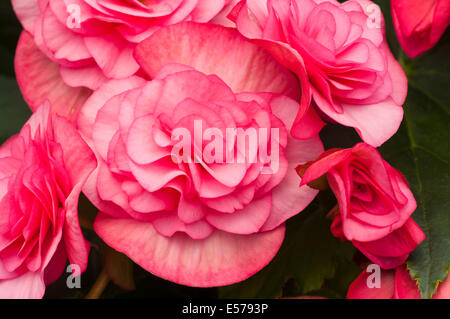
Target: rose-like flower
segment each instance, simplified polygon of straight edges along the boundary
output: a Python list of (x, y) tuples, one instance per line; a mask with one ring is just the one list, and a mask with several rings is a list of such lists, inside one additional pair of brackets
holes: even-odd
[(241, 33), (265, 48), (275, 56), (279, 62), (296, 73), (301, 81), (303, 93), (301, 107), (296, 119), (292, 134), (298, 138), (313, 136), (322, 128), (324, 119), (355, 128), (364, 141), (374, 146), (379, 146), (396, 132), (402, 120), (403, 114), (402, 105), (406, 97), (407, 87), (407, 80), (403, 71), (390, 52), (385, 39), (383, 18), (379, 7), (367, 0), (351, 0), (340, 3), (335, 0), (246, 0), (240, 2), (229, 16), (233, 20)]
[(84, 239), (79, 225), (77, 209), (79, 194), (88, 176), (96, 167), (95, 156), (76, 131), (65, 119), (57, 117), (52, 120), (49, 104), (42, 105), (18, 134), (7, 141), (0, 149), (0, 298), (41, 298), (45, 290), (45, 286), (58, 278), (65, 268), (67, 258), (76, 267), (71, 269), (79, 276), (79, 271), (83, 272), (87, 265), (89, 246)]
[[(284, 222), (307, 206), (318, 192), (308, 187), (301, 190), (297, 186), (296, 163), (303, 163), (319, 154), (323, 147), (318, 137), (303, 141), (294, 140), (288, 133), (299, 105), (292, 99), (279, 93), (298, 96), (298, 85), (295, 78), (262, 49), (248, 42), (234, 30), (212, 25), (183, 23), (159, 30), (137, 47), (136, 59), (153, 80), (149, 81), (136, 77), (107, 83), (91, 96), (80, 112), (79, 128), (90, 141), (98, 156), (99, 166), (86, 185), (84, 192), (100, 211), (94, 226), (96, 231), (108, 245), (125, 254), (151, 273), (180, 284), (203, 287), (225, 285), (244, 280), (262, 268), (274, 257), (284, 237)], [(249, 132), (268, 133), (267, 138), (258, 138), (255, 144), (249, 136), (246, 144), (240, 144), (239, 137), (228, 133), (235, 130)]]
[(342, 239), (350, 240), (367, 257), (384, 268), (394, 268), (404, 263), (410, 253), (425, 237), (424, 233), (410, 217), (416, 208), (416, 202), (403, 175), (384, 161), (376, 149), (366, 143), (360, 143), (351, 149), (338, 149), (330, 150), (321, 155), (318, 159), (299, 168), (302, 173), (302, 185), (309, 183), (326, 174), (330, 186), (337, 198), (339, 207), (332, 228), (333, 234)]
[(401, 45), (407, 55), (413, 58), (434, 47), (441, 37), (450, 23), (450, 1), (446, 0), (430, 0), (426, 1), (420, 0), (391, 0), (391, 9), (395, 30)]
[[(66, 116), (71, 115), (73, 106), (76, 110), (79, 104), (64, 93), (71, 95), (79, 93), (81, 86), (85, 90), (95, 90), (108, 79), (126, 78), (138, 72), (139, 66), (132, 55), (136, 45), (160, 27), (184, 21), (208, 22), (225, 7), (229, 0), (169, 0), (159, 1), (121, 0), (12, 0), (13, 7), (26, 32), (21, 36), (27, 38), (31, 36), (38, 48), (48, 59), (37, 57), (39, 53), (26, 54), (31, 45), (28, 39), (23, 40), (17, 51), (19, 56), (16, 60), (16, 71), (21, 88), (27, 101), (34, 110), (43, 102), (35, 91), (53, 91), (55, 86), (64, 87), (66, 92), (51, 93), (48, 98), (54, 107), (64, 105), (65, 109), (60, 114)], [(65, 98), (65, 103), (60, 103), (52, 98)], [(42, 63), (35, 65), (33, 59), (37, 58)]]
[[(367, 281), (371, 281), (371, 272), (363, 271), (352, 283), (349, 288), (346, 299), (420, 299), (421, 297), (416, 281), (412, 279), (405, 264), (393, 270), (381, 270), (380, 275), (380, 286), (369, 288)], [(450, 299), (450, 277), (447, 276), (447, 278), (444, 282), (440, 282), (436, 292), (432, 297), (432, 299)]]

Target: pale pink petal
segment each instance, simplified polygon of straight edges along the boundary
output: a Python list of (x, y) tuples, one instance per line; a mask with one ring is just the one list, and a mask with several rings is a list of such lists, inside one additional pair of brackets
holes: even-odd
[(156, 142), (153, 136), (155, 134), (157, 122), (153, 116), (146, 116), (136, 119), (133, 124), (132, 124), (128, 133), (127, 152), (130, 158), (137, 164), (148, 164), (158, 160), (166, 156), (170, 156), (171, 148), (161, 148)]
[(97, 162), (94, 154), (73, 126), (66, 119), (59, 117), (55, 117), (53, 123), (53, 127), (55, 140), (60, 144), (63, 151), (63, 155), (64, 163), (67, 169), (73, 185), (84, 184), (84, 183), (88, 177), (97, 166)]
[(40, 299), (44, 296), (45, 290), (45, 286), (43, 278), (43, 274), (39, 272), (27, 272), (22, 275), (18, 277), (12, 279), (4, 280), (0, 280), (0, 299)]
[[(97, 168), (90, 176), (87, 181), (83, 188), (83, 192), (86, 197), (99, 209), (109, 215), (119, 218), (126, 218), (130, 216), (124, 209), (120, 207), (116, 204), (111, 201), (103, 201), (98, 192), (97, 185), (98, 176), (99, 172), (99, 168)], [(108, 186), (111, 186), (113, 183), (109, 182)]]
[(78, 87), (86, 87), (92, 90), (96, 90), (103, 84), (108, 80), (97, 65), (90, 65), (85, 67), (71, 68), (60, 66), (60, 74), (64, 82), (68, 85), (75, 88)]
[[(34, 36), (40, 31), (39, 35), (42, 35), (42, 45), (38, 45), (41, 48), (45, 47), (45, 50), (53, 60), (66, 65), (84, 63), (92, 59), (92, 57), (83, 40), (83, 36), (74, 32), (68, 28), (67, 28), (65, 24), (60, 22), (49, 7), (41, 15), (41, 25), (42, 29), (35, 33)], [(38, 41), (36, 37), (34, 41)]]
[(164, 28), (156, 32), (137, 46), (135, 56), (141, 67), (153, 78), (166, 63), (178, 63), (190, 66), (206, 74), (216, 74), (232, 88), (235, 93), (244, 92), (268, 92), (281, 93), (295, 98), (299, 97), (299, 87), (295, 78), (269, 55), (266, 51), (244, 39), (237, 31), (219, 26), (186, 22)]
[(38, 2), (38, 0), (31, 0), (27, 1), (19, 0), (12, 0), (12, 5), (15, 12), (18, 18), (26, 31), (33, 33), (35, 24), (36, 18), (40, 13)]
[(155, 275), (180, 284), (198, 287), (208, 287), (228, 285), (244, 280), (254, 274), (266, 265), (276, 254), (284, 238), (284, 225), (272, 231), (250, 235), (234, 235), (219, 231), (215, 232), (205, 240), (194, 240), (182, 234), (176, 234), (170, 238), (159, 235), (150, 223), (139, 222), (134, 220), (114, 219), (100, 213), (97, 217), (94, 227), (96, 231), (105, 241), (109, 245), (115, 249), (126, 254), (143, 268)]
[(323, 152), (323, 146), (319, 138), (317, 137), (307, 140), (295, 140), (290, 137), (286, 151), (286, 155), (289, 163), (287, 173), (285, 177), (281, 183), (272, 190), (272, 209), (270, 217), (260, 231), (265, 231), (273, 229), (300, 212), (308, 206), (318, 193), (318, 191), (307, 186), (299, 187), (301, 179), (294, 169), (300, 164), (305, 163), (314, 159)]
[(254, 200), (241, 210), (230, 213), (209, 212), (207, 215), (206, 220), (212, 225), (218, 229), (231, 233), (245, 235), (257, 233), (267, 220), (271, 212), (272, 204), (272, 199), (270, 194)]
[(230, 0), (228, 4), (224, 7), (222, 11), (217, 14), (210, 22), (216, 24), (221, 25), (227, 27), (235, 27), (235, 23), (227, 17), (231, 12), (233, 9), (241, 0)]
[(126, 91), (143, 85), (146, 82), (141, 78), (135, 76), (121, 80), (111, 80), (104, 84), (96, 91), (90, 97), (83, 106), (78, 117), (78, 127), (83, 134), (88, 137), (92, 137), (92, 127), (95, 121), (98, 112), (105, 104), (112, 97)]
[(202, 220), (188, 224), (183, 223), (175, 214), (166, 213), (165, 216), (159, 217), (152, 222), (153, 226), (158, 233), (166, 237), (172, 237), (178, 232), (187, 234), (191, 239), (198, 240), (202, 240), (207, 238), (214, 232), (214, 228), (206, 221)]
[(52, 106), (52, 111), (71, 120), (75, 119), (80, 108), (91, 94), (92, 91), (86, 88), (73, 88), (66, 85), (63, 81), (60, 75), (58, 65), (49, 59), (36, 47), (31, 36), (26, 32), (22, 32), (16, 52), (15, 63), (15, 68), (18, 82), (23, 95), (32, 110), (36, 110), (44, 101), (49, 100)]
[(108, 78), (119, 79), (126, 78), (135, 74), (138, 70), (139, 66), (134, 59), (133, 56), (134, 45), (129, 43), (116, 34), (109, 34), (96, 37), (88, 37), (84, 38), (84, 43), (91, 54), (104, 73)]
[(209, 0), (198, 0), (195, 9), (191, 13), (191, 17), (193, 21), (206, 23), (216, 16), (217, 13), (221, 11), (224, 7), (227, 0), (217, 0), (213, 1)]
[(375, 147), (377, 147), (381, 145), (396, 133), (403, 119), (403, 110), (402, 106), (395, 103), (391, 97), (386, 100), (377, 104), (367, 105), (354, 105), (342, 103), (342, 105), (344, 112), (340, 114), (333, 112), (325, 112), (328, 116), (337, 122), (343, 125), (353, 127), (365, 142)]

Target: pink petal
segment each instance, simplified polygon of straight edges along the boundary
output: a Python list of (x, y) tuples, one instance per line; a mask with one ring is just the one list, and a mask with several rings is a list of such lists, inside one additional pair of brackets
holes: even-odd
[(67, 169), (73, 185), (84, 184), (88, 177), (97, 166), (97, 162), (94, 154), (87, 144), (81, 137), (73, 125), (63, 118), (59, 117), (55, 117), (53, 121), (53, 127), (55, 140), (60, 144), (63, 151), (64, 164)]
[(103, 84), (107, 81), (107, 79), (98, 66), (94, 65), (83, 67), (71, 68), (60, 66), (60, 74), (64, 82), (68, 85), (72, 87), (86, 87), (92, 90), (96, 90)]
[(285, 177), (281, 183), (272, 190), (272, 209), (270, 217), (260, 231), (265, 231), (273, 229), (283, 223), (288, 219), (300, 212), (308, 206), (318, 193), (318, 191), (307, 186), (303, 187), (299, 187), (301, 180), (295, 170), (296, 166), (305, 163), (314, 159), (323, 152), (323, 146), (319, 138), (317, 137), (307, 140), (295, 140), (290, 137), (286, 151), (286, 155), (289, 163), (287, 173)]
[(45, 290), (45, 286), (43, 278), (43, 274), (39, 272), (27, 272), (22, 275), (18, 277), (12, 279), (4, 280), (0, 280), (0, 299), (40, 299), (44, 296)]
[[(36, 29), (34, 34), (36, 42), (53, 61), (67, 65), (85, 63), (91, 59), (92, 57), (85, 44), (84, 44), (82, 35), (78, 34), (67, 28), (65, 24), (60, 22), (52, 11), (48, 6), (40, 17), (40, 27), (43, 29)], [(37, 37), (38, 33), (42, 38)]]
[(354, 128), (365, 142), (375, 147), (380, 146), (397, 132), (403, 118), (403, 110), (402, 106), (397, 104), (391, 97), (386, 100), (379, 103), (368, 105), (354, 105), (342, 103), (342, 105), (344, 112), (340, 114), (322, 109), (328, 116), (340, 124)]
[(386, 41), (384, 41), (382, 45), (384, 51), (387, 56), (388, 68), (389, 76), (392, 82), (392, 89), (391, 96), (394, 102), (398, 105), (402, 106), (404, 103), (407, 95), (408, 89), (408, 81), (405, 72), (401, 66), (396, 60), (390, 50)]
[(216, 228), (230, 233), (246, 235), (250, 234), (257, 233), (267, 220), (271, 212), (272, 204), (272, 195), (267, 195), (259, 199), (255, 199), (241, 210), (236, 211), (233, 213), (219, 213), (209, 212), (206, 218), (207, 221)]
[(419, 290), (416, 281), (412, 279), (406, 266), (398, 267), (395, 274), (395, 282), (394, 295), (395, 299), (421, 299)]
[(146, 82), (141, 78), (133, 76), (129, 78), (121, 80), (110, 80), (93, 93), (83, 106), (78, 117), (78, 127), (83, 134), (87, 137), (92, 137), (92, 130), (98, 111), (105, 105), (108, 100), (116, 95), (137, 87), (142, 85)]
[(131, 161), (129, 164), (133, 175), (143, 188), (150, 192), (156, 191), (160, 189), (172, 180), (180, 176), (186, 176), (187, 174), (183, 171), (179, 169), (177, 165), (173, 162), (171, 158), (167, 157), (159, 160), (150, 164), (144, 165), (138, 165)]
[(71, 264), (75, 264), (79, 266), (82, 273), (87, 268), (90, 246), (89, 242), (84, 239), (79, 222), (78, 213), (78, 201), (81, 189), (83, 185), (79, 183), (73, 190), (65, 202), (66, 210), (63, 236), (67, 255)]
[(67, 262), (67, 256), (64, 245), (63, 241), (61, 241), (51, 259), (44, 272), (44, 279), (46, 286), (54, 282), (61, 276), (65, 269)]
[(38, 0), (31, 0), (27, 1), (17, 0), (12, 0), (12, 5), (15, 12), (18, 18), (22, 24), (25, 30), (33, 34), (36, 18), (40, 13), (38, 2)]
[[(90, 176), (87, 181), (83, 188), (83, 192), (86, 196), (97, 208), (106, 213), (112, 216), (119, 218), (124, 218), (129, 217), (129, 214), (122, 208), (108, 199), (108, 201), (103, 200), (103, 199), (99, 194), (97, 186), (97, 182), (99, 174), (99, 168), (97, 168)], [(102, 185), (103, 187), (108, 186), (115, 185), (109, 180), (107, 185)]]
[(217, 13), (221, 11), (224, 7), (227, 0), (218, 0), (214, 1), (208, 0), (199, 0), (196, 5), (195, 9), (192, 11), (191, 16), (193, 21), (206, 23), (216, 16)]
[(115, 249), (126, 254), (142, 267), (155, 275), (183, 285), (199, 287), (208, 287), (228, 285), (247, 279), (265, 266), (274, 257), (280, 246), (284, 237), (284, 225), (272, 231), (250, 235), (237, 235), (216, 231), (205, 240), (193, 240), (182, 234), (176, 234), (170, 238), (159, 235), (150, 223), (139, 222), (131, 219), (114, 219), (100, 213), (97, 217), (94, 226), (96, 231), (105, 241), (109, 245)]
[(136, 59), (143, 69), (153, 78), (166, 63), (178, 63), (190, 66), (206, 74), (216, 74), (230, 86), (235, 93), (244, 92), (271, 92), (284, 94), (296, 98), (299, 94), (299, 88), (296, 79), (280, 65), (264, 50), (244, 39), (237, 31), (220, 26), (186, 22), (160, 29), (138, 45), (135, 52)]
[(327, 154), (322, 156), (312, 163), (312, 164), (307, 170), (303, 176), (302, 180), (301, 185), (305, 185), (313, 181), (326, 174), (334, 167), (351, 156), (352, 150), (339, 150), (332, 152), (334, 151), (327, 152)]
[(381, 270), (380, 287), (369, 288), (367, 282), (369, 278), (368, 277), (374, 272), (369, 272), (363, 271), (357, 278), (350, 286), (346, 298), (349, 299), (392, 299), (394, 294), (394, 271), (389, 271)]
[(155, 130), (157, 129), (157, 121), (153, 115), (137, 118), (131, 126), (128, 134), (127, 149), (128, 156), (137, 164), (148, 164), (170, 155), (170, 148), (163, 148), (158, 145), (154, 139)]
[(116, 34), (110, 34), (97, 37), (88, 37), (84, 38), (84, 42), (95, 60), (108, 78), (119, 79), (125, 78), (133, 75), (138, 71), (139, 66), (134, 59), (133, 56), (134, 45), (124, 40)]
[(187, 234), (191, 239), (198, 240), (202, 240), (207, 238), (214, 232), (214, 228), (210, 224), (203, 220), (198, 221), (190, 224), (185, 224), (174, 214), (167, 213), (166, 215), (158, 218), (154, 220), (152, 225), (159, 234), (166, 237), (172, 237), (178, 232)]
[(440, 282), (436, 293), (432, 298), (435, 299), (450, 299), (450, 278), (447, 274), (447, 277), (445, 281), (444, 282)]
[(385, 237), (375, 241), (365, 242), (361, 242), (353, 241), (354, 246), (370, 259), (385, 269), (390, 269), (398, 267), (404, 263), (411, 252), (425, 239), (425, 235), (418, 225), (410, 218), (403, 227), (391, 233)]
[(416, 57), (421, 54), (430, 49), (436, 44), (446, 29), (450, 22), (450, 4), (445, 0), (421, 1), (391, 0), (391, 8), (394, 26), (396, 32), (400, 43), (407, 55), (412, 58)]
[(84, 88), (73, 88), (66, 85), (61, 78), (59, 71), (58, 65), (46, 57), (36, 46), (31, 36), (26, 32), (22, 32), (16, 51), (15, 62), (15, 68), (18, 82), (23, 95), (32, 110), (36, 110), (45, 100), (49, 100), (52, 106), (52, 111), (60, 115), (69, 119), (74, 120), (80, 108), (91, 94), (91, 90)]

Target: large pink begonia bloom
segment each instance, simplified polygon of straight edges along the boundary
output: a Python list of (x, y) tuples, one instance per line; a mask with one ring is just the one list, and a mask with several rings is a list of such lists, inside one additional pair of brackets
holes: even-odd
[(380, 8), (368, 0), (351, 0), (341, 3), (334, 0), (244, 0), (238, 4), (229, 16), (235, 23), (240, 32), (271, 52), (281, 64), (295, 72), (300, 79), (303, 91), (301, 107), (291, 134), (299, 138), (313, 136), (325, 125), (322, 120), (335, 122), (354, 128), (365, 142), (375, 146), (381, 145), (396, 132), (402, 120), (403, 114), (402, 105), (406, 97), (407, 89), (407, 79), (402, 69), (392, 55), (385, 40), (384, 22)]
[(41, 298), (44, 294), (46, 285), (56, 280), (62, 273), (65, 268), (67, 259), (76, 267), (72, 269), (77, 276), (87, 268), (89, 245), (84, 239), (79, 225), (77, 209), (80, 192), (89, 175), (96, 167), (95, 156), (72, 125), (65, 119), (58, 117), (52, 118), (49, 104), (43, 104), (25, 125), (19, 134), (9, 139), (0, 149), (0, 298)]
[(391, 0), (391, 9), (395, 30), (401, 45), (404, 50), (409, 57), (414, 58), (435, 46), (443, 34), (450, 23), (450, 0)]
[[(81, 110), (78, 122), (80, 130), (90, 141), (98, 156), (99, 166), (86, 185), (84, 192), (101, 211), (95, 220), (95, 230), (108, 245), (122, 252), (151, 273), (179, 284), (202, 287), (226, 285), (246, 279), (264, 267), (276, 254), (284, 238), (284, 222), (307, 206), (318, 192), (308, 187), (301, 190), (297, 187), (300, 180), (295, 172), (296, 163), (303, 163), (316, 157), (323, 149), (318, 137), (302, 141), (295, 140), (288, 133), (298, 108), (299, 87), (295, 77), (281, 66), (264, 50), (244, 39), (237, 31), (219, 26), (187, 22), (159, 30), (137, 47), (135, 58), (153, 80), (149, 81), (136, 77), (108, 82), (90, 97)], [(237, 150), (249, 155), (244, 162), (231, 161), (220, 164), (217, 160), (211, 162), (202, 155), (209, 143), (195, 139), (195, 120), (201, 121), (204, 133), (207, 128), (216, 128), (226, 137), (225, 128), (279, 129), (279, 169), (270, 174), (263, 174), (261, 160), (251, 162), (249, 154), (264, 147), (264, 143)], [(177, 152), (174, 157), (184, 161), (175, 161), (171, 156), (175, 141), (171, 135), (181, 127), (190, 132), (194, 139), (188, 145), (198, 162), (187, 162), (188, 154)], [(225, 139), (223, 151), (214, 153), (222, 158), (236, 144), (236, 140)]]
[[(380, 287), (369, 288), (367, 282), (372, 273), (371, 272), (363, 271), (352, 283), (349, 288), (346, 299), (420, 299), (421, 297), (416, 281), (412, 279), (405, 264), (393, 270), (381, 270)], [(440, 282), (436, 292), (432, 297), (432, 299), (450, 299), (450, 277), (447, 276), (447, 278), (444, 282)]]
[(397, 170), (384, 161), (376, 149), (366, 143), (360, 143), (351, 149), (338, 149), (327, 151), (314, 161), (306, 164), (307, 168), (303, 175), (302, 185), (309, 183), (326, 174), (330, 186), (337, 198), (339, 207), (332, 228), (333, 234), (342, 239), (350, 240), (364, 255), (383, 268), (387, 269), (394, 268), (404, 263), (409, 255), (425, 237), (424, 233), (416, 223), (410, 217), (417, 207), (416, 202), (404, 176)]
[[(16, 71), (21, 88), (30, 107), (34, 110), (43, 102), (35, 91), (42, 92), (51, 92), (48, 98), (54, 107), (58, 107), (61, 115), (69, 116), (76, 111), (82, 101), (71, 99), (75, 95), (85, 95), (98, 88), (107, 80), (125, 78), (138, 72), (139, 66), (133, 56), (135, 45), (161, 27), (184, 21), (208, 22), (222, 10), (229, 0), (178, 0), (148, 1), (130, 0), (126, 1), (108, 0), (12, 0), (13, 7), (25, 30), (17, 50)], [(57, 92), (53, 92), (56, 87), (64, 89)], [(63, 97), (66, 103), (59, 103)], [(39, 51), (28, 54), (30, 50)]]

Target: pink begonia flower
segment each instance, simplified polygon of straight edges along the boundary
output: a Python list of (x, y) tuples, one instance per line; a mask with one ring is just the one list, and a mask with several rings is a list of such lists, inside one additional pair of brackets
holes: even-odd
[(40, 51), (34, 42), (32, 36), (26, 32), (22, 32), (16, 49), (15, 62), (16, 77), (23, 96), (30, 108), (34, 111), (47, 100), (51, 102), (52, 112), (66, 118), (72, 122), (76, 120), (78, 112), (81, 107), (92, 93), (90, 89), (81, 87), (75, 88), (69, 86), (62, 81), (60, 75), (58, 65), (52, 61)]
[[(410, 254), (426, 237), (420, 227), (416, 224), (412, 218), (409, 218), (401, 228), (395, 230), (383, 238), (376, 240), (364, 242), (355, 240), (352, 241), (352, 244), (373, 262), (379, 265), (385, 269), (389, 269), (394, 268), (404, 263)], [(340, 215), (336, 215), (332, 225), (331, 230), (334, 236), (339, 238), (343, 241), (347, 240), (342, 231), (342, 218)]]
[[(284, 238), (284, 222), (304, 209), (317, 194), (316, 190), (306, 187), (301, 190), (297, 187), (299, 179), (295, 172), (296, 163), (303, 163), (316, 157), (324, 150), (318, 137), (303, 141), (295, 140), (288, 134), (299, 106), (294, 99), (299, 97), (299, 88), (295, 77), (280, 65), (264, 50), (246, 40), (235, 30), (215, 25), (186, 22), (160, 29), (137, 47), (135, 55), (137, 61), (153, 80), (149, 81), (136, 77), (108, 82), (92, 95), (81, 110), (78, 122), (79, 128), (94, 148), (100, 165), (87, 182), (84, 193), (100, 210), (94, 225), (95, 230), (108, 245), (125, 254), (149, 272), (166, 279), (184, 285), (202, 287), (226, 285), (244, 280), (263, 268), (276, 254)], [(268, 140), (236, 148), (237, 140), (226, 138), (228, 128), (276, 129), (279, 133), (275, 147), (268, 145)], [(217, 130), (223, 135), (213, 137), (224, 143), (211, 153), (206, 151), (212, 140), (198, 140), (198, 132), (206, 134), (208, 127)], [(193, 139), (188, 143), (189, 152), (174, 151), (179, 141), (172, 135), (180, 128), (190, 133)], [(272, 173), (263, 173), (264, 161), (255, 157), (264, 147), (280, 154), (265, 165), (271, 167)], [(246, 154), (245, 160), (219, 163), (227, 154)], [(199, 131), (195, 121), (203, 126)]]
[[(133, 56), (134, 46), (160, 28), (183, 21), (207, 22), (213, 18), (228, 4), (229, 0), (183, 0), (149, 1), (130, 0), (126, 1), (105, 0), (12, 0), (13, 8), (25, 30), (17, 50), (16, 73), (26, 100), (34, 111), (43, 101), (39, 98), (42, 92), (52, 92), (49, 99), (53, 106), (59, 108), (59, 114), (65, 115), (74, 113), (84, 97), (100, 87), (106, 80), (126, 78), (139, 72), (139, 66)], [(63, 98), (66, 100), (65, 105), (57, 102)], [(31, 50), (43, 52), (41, 57), (38, 52), (26, 52)], [(73, 95), (81, 98), (72, 100)]]
[(311, 163), (304, 164), (307, 168), (303, 175), (302, 185), (308, 184), (326, 174), (330, 186), (337, 198), (339, 208), (332, 212), (336, 215), (332, 228), (333, 234), (337, 237), (351, 241), (365, 256), (377, 264), (386, 269), (394, 268), (404, 263), (408, 256), (425, 238), (423, 231), (410, 217), (417, 207), (416, 202), (403, 175), (384, 161), (376, 149), (366, 143), (360, 143), (351, 149), (336, 149), (327, 151)]
[(391, 137), (397, 130), (402, 120), (403, 114), (402, 105), (406, 97), (407, 89), (407, 79), (401, 67), (393, 57), (385, 40), (383, 16), (378, 6), (367, 0), (350, 0), (343, 3), (333, 0), (245, 0), (240, 2), (230, 14), (229, 19), (234, 20), (239, 31), (245, 36), (268, 50), (283, 65), (297, 74), (301, 82), (303, 92), (301, 106), (292, 133), (295, 137), (306, 138), (315, 135), (324, 125), (323, 120), (334, 122), (354, 128), (365, 142), (377, 147)]
[[(369, 288), (368, 281), (370, 281), (370, 286), (372, 286), (374, 279), (368, 277), (370, 276), (374, 276), (373, 272), (363, 271), (352, 283), (349, 288), (346, 299), (420, 299), (421, 297), (416, 281), (412, 279), (405, 265), (403, 265), (393, 270), (381, 270), (380, 275), (379, 287), (375, 287)], [(432, 297), (432, 299), (450, 299), (450, 277), (447, 276), (447, 279), (443, 282), (439, 283), (436, 293)]]
[(44, 294), (46, 285), (56, 280), (65, 269), (67, 258), (73, 266), (72, 270), (76, 276), (87, 268), (89, 245), (84, 239), (79, 225), (77, 208), (79, 195), (85, 182), (96, 166), (95, 156), (73, 126), (66, 120), (57, 116), (52, 119), (49, 104), (43, 104), (25, 125), (19, 134), (9, 139), (0, 149), (0, 298), (41, 298)]
[(443, 34), (450, 23), (450, 0), (391, 0), (391, 9), (394, 26), (401, 46), (409, 57), (414, 58), (435, 46)]

